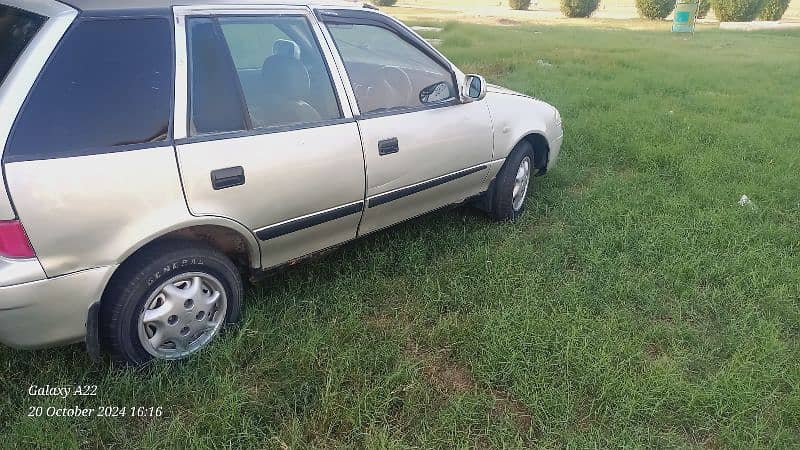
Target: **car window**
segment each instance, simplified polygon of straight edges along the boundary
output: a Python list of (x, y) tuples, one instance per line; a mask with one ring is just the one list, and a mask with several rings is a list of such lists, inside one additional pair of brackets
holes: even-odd
[(0, 85), (19, 56), (33, 37), (45, 22), (45, 18), (29, 12), (3, 5), (0, 5)]
[(170, 125), (173, 84), (172, 30), (170, 20), (157, 18), (142, 19), (84, 20), (73, 26), (56, 49), (33, 88), (15, 124), (4, 158), (11, 159), (38, 159), (113, 151), (113, 147), (163, 141), (167, 139)]
[(189, 33), (191, 68), (191, 134), (226, 131), (234, 131), (320, 122), (342, 117), (328, 68), (308, 22), (303, 16), (230, 16), (215, 18), (189, 18)]
[(265, 59), (272, 52), (265, 52), (265, 49), (272, 49), (276, 41), (292, 39), (274, 23), (258, 18), (229, 19), (223, 18), (220, 22), (221, 28), (228, 44), (237, 70), (252, 69), (261, 69)]
[(419, 107), (432, 102), (420, 100), (424, 92), (436, 91), (438, 95), (437, 102), (442, 102), (453, 99), (454, 91), (451, 72), (426, 55), (420, 50), (393, 32), (380, 26), (366, 25), (354, 25), (330, 23), (328, 27), (343, 60), (362, 114), (387, 110)]
[(188, 56), (190, 60), (189, 72), (190, 82), (189, 113), (191, 118), (190, 125), (190, 135), (244, 130), (248, 128), (247, 118), (243, 108), (239, 83), (231, 62), (227, 46), (222, 38), (215, 20), (207, 18), (195, 18), (187, 21)]

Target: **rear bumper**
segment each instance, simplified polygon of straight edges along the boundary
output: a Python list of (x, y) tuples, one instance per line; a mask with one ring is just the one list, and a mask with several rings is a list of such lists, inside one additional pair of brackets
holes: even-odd
[(99, 300), (106, 284), (116, 266), (105, 266), (47, 279), (0, 287), (0, 343), (16, 348), (29, 349), (67, 344), (82, 341), (86, 333), (86, 323), (88, 311), (91, 304)]

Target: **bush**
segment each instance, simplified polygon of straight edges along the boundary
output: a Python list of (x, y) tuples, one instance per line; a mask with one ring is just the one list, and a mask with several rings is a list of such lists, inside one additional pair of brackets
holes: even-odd
[(397, 0), (372, 0), (373, 3), (378, 6), (394, 6), (397, 2)]
[(780, 20), (783, 15), (789, 6), (790, 0), (765, 0), (764, 4), (760, 12), (758, 17), (763, 20), (775, 21)]
[(710, 0), (718, 20), (722, 22), (748, 22), (754, 20), (763, 6), (764, 0)]
[(707, 15), (710, 9), (710, 1), (708, 0), (700, 0), (699, 3), (698, 7), (697, 16), (699, 18), (705, 18)]
[(597, 9), (599, 0), (561, 0), (561, 12), (567, 17), (573, 18), (588, 17)]
[(526, 10), (530, 7), (531, 0), (509, 0), (509, 5), (511, 9), (518, 10)]
[(635, 3), (640, 15), (645, 18), (653, 20), (660, 20), (666, 18), (671, 13), (675, 6), (675, 0), (636, 0)]

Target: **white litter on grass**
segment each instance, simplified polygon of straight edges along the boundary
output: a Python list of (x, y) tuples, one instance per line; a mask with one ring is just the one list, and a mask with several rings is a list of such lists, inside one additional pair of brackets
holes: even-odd
[(548, 62), (541, 59), (537, 59), (537, 64), (543, 67), (549, 68), (553, 66), (552, 64)]
[(751, 200), (749, 199), (747, 195), (742, 195), (738, 202), (739, 205), (742, 206), (753, 206), (753, 204)]
[(442, 39), (438, 39), (432, 38), (430, 39), (426, 39), (430, 44), (434, 46), (438, 46), (441, 45), (442, 41)]
[(783, 30), (800, 28), (800, 23), (794, 22), (766, 21), (753, 21), (749, 22), (721, 22), (719, 28), (723, 30), (738, 30), (742, 31), (765, 30)]
[(433, 32), (437, 33), (443, 31), (443, 29), (438, 27), (420, 26), (411, 26), (412, 30), (419, 32)]

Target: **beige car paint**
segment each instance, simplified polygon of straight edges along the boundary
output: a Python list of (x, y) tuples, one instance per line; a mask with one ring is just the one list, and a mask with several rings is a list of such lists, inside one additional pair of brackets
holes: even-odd
[(0, 256), (0, 287), (13, 285), (42, 279), (46, 276), (40, 263), (37, 258), (13, 259)]
[[(556, 162), (559, 152), (563, 134), (557, 110), (547, 103), (502, 87), (490, 85), (485, 101), (491, 113), (494, 132), (494, 158), (505, 158), (522, 139), (531, 134), (539, 134), (545, 137), (549, 144), (549, 152), (548, 169)], [(526, 120), (519, 120), (522, 116)]]
[[(364, 188), (364, 165), (357, 125), (353, 122), (322, 127), (181, 145), (177, 149), (187, 202), (194, 215), (215, 215), (233, 218), (252, 230), (258, 229), (354, 202), (363, 200)], [(354, 238), (359, 217), (353, 217), (326, 223), (285, 236), (261, 242), (263, 259), (262, 266), (269, 267), (333, 245)], [(221, 190), (213, 190), (210, 180), (210, 171), (233, 166), (243, 166), (246, 181), (244, 185)]]
[(336, 245), (356, 238), (356, 232), (361, 216), (361, 212), (271, 239), (262, 243), (262, 264), (265, 269), (277, 266), (300, 257), (322, 250), (327, 249)]
[[(471, 102), (402, 114), (364, 119), (359, 122), (365, 154), (367, 171), (367, 198), (477, 166), (490, 160), (492, 151), (491, 122), (485, 102)], [(366, 208), (360, 233), (367, 233), (418, 215), (442, 205), (460, 201), (471, 195), (476, 194), (486, 173), (485, 169), (479, 172), (374, 208)], [(390, 138), (398, 138), (399, 152), (380, 156), (377, 142)]]
[(3, 299), (0, 317), (0, 341), (12, 347), (28, 349), (67, 344), (82, 341), (86, 331), (85, 326), (88, 308), (99, 298), (104, 288), (117, 266), (111, 265), (77, 272), (61, 276), (19, 284), (12, 286), (0, 287), (0, 299)]
[[(249, 231), (230, 219), (193, 217), (187, 209), (175, 160), (175, 153), (172, 145), (158, 148), (66, 158), (9, 163), (5, 165), (6, 176), (19, 216), (25, 227), (31, 242), (48, 277), (56, 276), (89, 268), (117, 264), (148, 242), (170, 231), (201, 224), (221, 224), (250, 236), (251, 245), (255, 245), (255, 239)], [(257, 246), (250, 253), (258, 261)]]
[(481, 186), (481, 181), (486, 178), (489, 167), (484, 164), (482, 170), (440, 185), (394, 201), (366, 209), (359, 232), (362, 235), (385, 228), (407, 219), (415, 217), (449, 204), (461, 202), (471, 195), (478, 194)]

